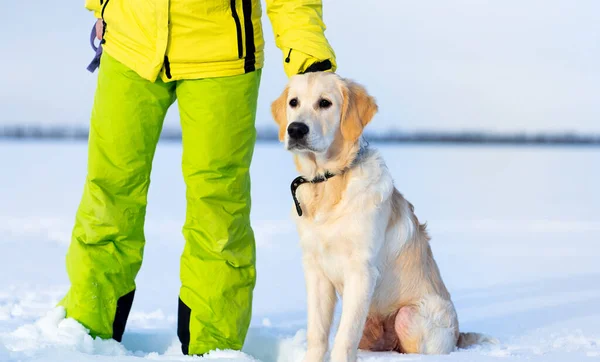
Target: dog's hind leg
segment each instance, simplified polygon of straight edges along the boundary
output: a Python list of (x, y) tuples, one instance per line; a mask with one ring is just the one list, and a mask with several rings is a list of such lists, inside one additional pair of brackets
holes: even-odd
[(395, 330), (396, 313), (387, 317), (369, 316), (366, 322), (362, 338), (359, 344), (359, 349), (379, 352), (386, 351), (395, 351), (400, 352), (400, 346), (398, 336)]
[(395, 320), (395, 330), (399, 338), (401, 351), (405, 353), (434, 354), (447, 354), (455, 350), (459, 334), (457, 317), (453, 304), (449, 301), (443, 299), (436, 295), (430, 295), (423, 298), (413, 305), (403, 307), (397, 312)]

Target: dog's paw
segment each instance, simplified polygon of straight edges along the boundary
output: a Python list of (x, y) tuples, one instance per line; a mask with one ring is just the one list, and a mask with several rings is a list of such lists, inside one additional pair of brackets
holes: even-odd
[(312, 349), (308, 349), (303, 360), (303, 362), (323, 362), (325, 358), (326, 353), (326, 349), (320, 349), (322, 348), (317, 349), (313, 348)]
[(357, 351), (353, 349), (339, 348), (335, 348), (335, 346), (331, 353), (331, 362), (356, 362), (357, 360)]

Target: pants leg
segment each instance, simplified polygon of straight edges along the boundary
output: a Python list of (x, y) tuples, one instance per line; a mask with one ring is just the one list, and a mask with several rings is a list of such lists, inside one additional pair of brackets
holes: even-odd
[(183, 152), (182, 169), (187, 188), (187, 214), (183, 232), (186, 242), (181, 259), (180, 274), (182, 285), (180, 291), (178, 333), (184, 354), (202, 354), (215, 349), (241, 349), (249, 326), (252, 308), (252, 296), (256, 278), (254, 237), (250, 222), (250, 177), (249, 172), (256, 137), (255, 118), (261, 71), (257, 71), (243, 75), (208, 79), (179, 81), (176, 90), (181, 120), (183, 137)]
[(152, 161), (167, 110), (174, 101), (176, 85), (160, 82), (152, 83), (140, 77), (134, 72), (105, 53), (102, 57), (91, 120), (88, 151), (88, 170), (82, 198), (77, 213), (70, 246), (66, 258), (67, 270), (71, 284), (70, 289), (60, 304), (65, 307), (67, 316), (76, 319), (91, 331), (91, 335), (121, 340), (135, 291), (135, 277), (141, 265), (145, 238), (143, 229)]

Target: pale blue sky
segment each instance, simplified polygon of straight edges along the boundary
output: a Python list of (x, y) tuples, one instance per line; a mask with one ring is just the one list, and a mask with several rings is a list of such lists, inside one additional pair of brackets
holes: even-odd
[[(370, 127), (381, 130), (391, 127), (406, 130), (430, 130), (561, 131), (600, 132), (600, 1), (596, 0), (455, 0), (451, 1), (357, 0), (324, 0), (325, 19), (328, 27), (327, 35), (338, 55), (339, 73), (363, 83), (379, 101), (381, 112)], [(83, 1), (0, 1), (0, 107), (0, 124), (28, 123), (87, 124), (93, 97), (96, 74), (90, 74), (85, 69), (93, 54), (88, 45), (89, 30), (95, 19), (83, 7)], [(268, 58), (263, 78), (257, 123), (270, 126), (269, 103), (279, 94), (286, 80), (282, 70), (280, 52), (275, 48), (267, 16), (263, 14)], [(177, 125), (177, 115), (174, 107), (168, 117), (167, 126)]]

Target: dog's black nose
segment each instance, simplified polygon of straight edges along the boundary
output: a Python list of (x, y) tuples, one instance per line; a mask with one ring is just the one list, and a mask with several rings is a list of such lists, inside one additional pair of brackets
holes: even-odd
[(305, 135), (309, 133), (309, 128), (306, 124), (298, 122), (294, 122), (289, 125), (287, 130), (290, 137), (291, 138), (297, 140), (302, 139)]

